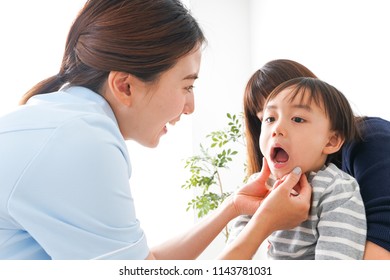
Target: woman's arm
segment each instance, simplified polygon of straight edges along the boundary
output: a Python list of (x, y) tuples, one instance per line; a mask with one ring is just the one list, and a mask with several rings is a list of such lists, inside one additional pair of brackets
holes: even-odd
[(367, 240), (366, 245), (363, 259), (368, 260), (389, 260), (390, 258), (390, 252), (382, 247), (372, 242), (368, 241)]
[[(265, 164), (260, 176), (254, 181), (246, 185), (233, 196), (225, 201), (216, 211), (207, 217), (184, 234), (152, 249), (150, 258), (163, 259), (194, 259), (198, 257), (232, 219), (242, 214), (254, 215), (251, 221), (245, 229), (233, 243), (225, 249), (220, 256), (221, 259), (251, 259), (260, 245), (270, 233), (276, 230), (281, 229), (291, 228), (297, 225), (307, 218), (310, 203), (311, 189), (307, 181), (305, 176), (300, 177), (300, 172), (289, 174), (285, 179), (276, 189), (269, 193), (265, 185), (265, 182), (269, 175), (269, 169)], [(291, 191), (297, 184), (301, 185), (301, 191), (299, 196), (291, 196)]]
[(390, 240), (388, 232), (390, 231), (390, 208), (388, 207), (390, 204), (390, 160), (389, 156), (390, 150), (390, 122), (381, 118), (369, 117), (360, 123), (362, 130), (362, 141), (346, 144), (342, 151), (342, 169), (354, 177), (355, 177), (359, 184), (360, 190), (365, 206), (367, 218), (367, 241), (365, 250), (364, 259), (390, 259)]
[[(262, 203), (246, 226), (238, 236), (225, 250), (220, 256), (221, 259), (252, 259), (259, 247), (263, 242), (273, 231), (294, 228), (308, 218), (312, 189), (307, 180), (305, 175), (294, 173), (290, 173), (286, 178), (276, 182), (272, 191)], [(300, 191), (298, 195), (292, 195), (293, 188)]]
[(153, 248), (152, 251), (153, 256), (157, 259), (196, 259), (206, 248), (224, 228), (229, 221), (236, 216), (235, 209), (232, 207), (231, 198), (229, 199), (214, 212), (206, 217), (196, 225), (188, 231), (181, 235)]

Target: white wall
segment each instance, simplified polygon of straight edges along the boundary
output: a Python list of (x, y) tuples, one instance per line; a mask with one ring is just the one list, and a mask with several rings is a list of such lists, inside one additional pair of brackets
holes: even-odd
[(390, 62), (390, 43), (388, 39), (390, 20), (388, 13), (388, 1), (382, 0), (296, 0), (292, 1), (284, 0), (251, 0), (252, 35), (253, 40), (251, 56), (252, 60), (251, 68), (256, 69), (271, 59), (280, 58), (288, 58), (296, 60), (307, 66), (320, 78), (335, 86), (344, 93), (355, 108), (356, 113), (366, 115), (375, 115), (390, 119), (390, 113), (384, 100), (388, 100), (389, 90), (386, 84), (389, 74), (388, 66)]
[(1, 85), (0, 96), (0, 115), (16, 107), (21, 96), (34, 85), (38, 82), (57, 73), (60, 65), (67, 33), (70, 26), (78, 11), (85, 2), (81, 0), (63, 1), (41, 0), (30, 1), (28, 0), (22, 0), (18, 1), (2, 1), (0, 4), (0, 32), (1, 36), (0, 49), (0, 81)]

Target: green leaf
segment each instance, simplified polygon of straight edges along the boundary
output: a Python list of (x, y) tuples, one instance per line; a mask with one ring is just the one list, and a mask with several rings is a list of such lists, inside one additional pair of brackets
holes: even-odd
[[(199, 195), (189, 201), (187, 205), (186, 211), (193, 209), (199, 217), (203, 217), (216, 208), (221, 204), (228, 194), (223, 190), (222, 181), (220, 177), (220, 169), (224, 169), (229, 168), (229, 164), (233, 161), (233, 157), (238, 154), (235, 144), (245, 144), (244, 134), (241, 130), (242, 127), (243, 113), (235, 114), (227, 113), (227, 127), (210, 132), (206, 137), (208, 142), (199, 144), (200, 148), (200, 154), (187, 158), (184, 163), (184, 168), (189, 171), (189, 176), (181, 188), (188, 190), (197, 189)], [(215, 190), (220, 190), (220, 193), (214, 193)], [(243, 169), (245, 170), (246, 166), (244, 162)]]

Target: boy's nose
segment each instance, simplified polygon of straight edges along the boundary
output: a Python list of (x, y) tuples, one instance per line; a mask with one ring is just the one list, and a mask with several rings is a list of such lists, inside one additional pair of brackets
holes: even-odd
[(274, 130), (272, 134), (273, 137), (280, 136), (285, 136), (287, 135), (286, 130), (283, 126), (281, 122), (279, 122), (275, 124)]

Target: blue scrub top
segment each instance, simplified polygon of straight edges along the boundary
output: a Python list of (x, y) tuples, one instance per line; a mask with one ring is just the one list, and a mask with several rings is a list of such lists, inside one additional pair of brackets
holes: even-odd
[(145, 236), (135, 215), (134, 203), (129, 184), (131, 166), (126, 145), (109, 104), (98, 94), (84, 87), (70, 87), (57, 92), (33, 96), (26, 105), (21, 106), (15, 111), (0, 118), (0, 259), (145, 259), (149, 253)]

